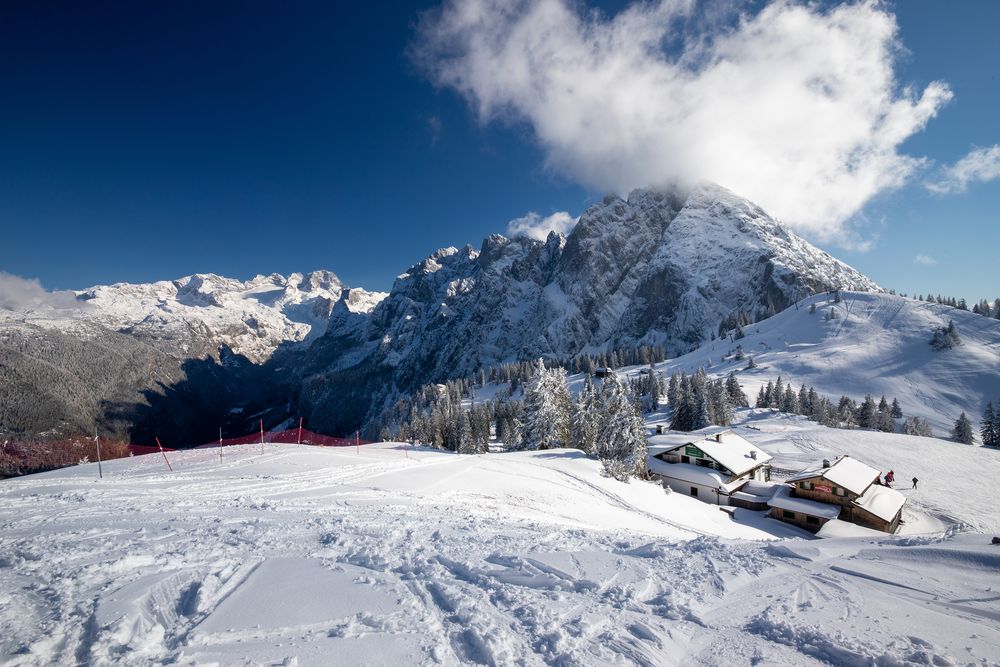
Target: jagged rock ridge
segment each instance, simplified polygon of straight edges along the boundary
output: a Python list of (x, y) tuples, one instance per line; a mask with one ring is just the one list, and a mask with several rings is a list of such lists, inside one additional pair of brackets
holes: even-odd
[[(390, 293), (367, 314), (333, 319), (325, 335), (311, 347), (302, 374), (298, 407), (327, 429), (350, 428), (374, 415), (386, 398), (425, 383), (466, 375), (478, 369), (505, 362), (542, 356), (564, 358), (585, 352), (642, 345), (663, 345), (672, 355), (686, 352), (709, 338), (724, 318), (740, 314), (774, 313), (811, 294), (831, 289), (880, 290), (872, 280), (790, 232), (756, 205), (716, 185), (704, 184), (683, 195), (650, 189), (636, 190), (625, 199), (608, 197), (585, 213), (567, 238), (553, 233), (543, 242), (527, 238), (488, 237), (477, 252), (472, 246), (439, 250), (398, 277)], [(354, 405), (364, 395), (365, 405)]]

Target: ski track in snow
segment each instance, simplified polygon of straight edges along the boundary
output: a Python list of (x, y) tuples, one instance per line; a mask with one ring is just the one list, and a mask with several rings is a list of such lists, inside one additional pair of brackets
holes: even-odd
[(0, 663), (7, 665), (80, 664), (551, 664), (728, 665), (749, 664), (995, 664), (1000, 657), (1000, 553), (978, 533), (847, 540), (774, 539), (795, 529), (757, 516), (734, 523), (712, 506), (636, 481), (626, 485), (600, 476), (598, 464), (571, 450), (467, 457), (387, 443), (355, 451), (268, 444), (263, 454), (253, 445), (205, 450), (171, 453), (176, 474), (167, 473), (157, 455), (105, 463), (106, 479), (96, 480), (92, 464), (0, 484)]

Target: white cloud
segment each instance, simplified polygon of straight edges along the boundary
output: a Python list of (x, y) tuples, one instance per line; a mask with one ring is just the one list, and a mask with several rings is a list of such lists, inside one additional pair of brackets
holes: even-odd
[(899, 153), (900, 144), (924, 126), (952, 96), (945, 82), (933, 82), (922, 90), (899, 87), (894, 74), (895, 58), (901, 49), (895, 17), (879, 1), (865, 0), (824, 10), (818, 4), (776, 0), (755, 14), (736, 14), (729, 3), (711, 3), (705, 11), (693, 0), (671, 0), (633, 4), (613, 17), (580, 8), (570, 0), (451, 0), (423, 16), (411, 54), (436, 85), (457, 89), (476, 111), (481, 122), (527, 122), (545, 153), (548, 166), (592, 188), (623, 193), (635, 187), (712, 180), (748, 197), (793, 226), (822, 238), (839, 240), (845, 222), (879, 192), (902, 185), (923, 163), (923, 159)]
[(525, 216), (509, 221), (507, 229), (510, 236), (526, 236), (544, 241), (550, 232), (556, 232), (565, 235), (575, 226), (579, 218), (575, 217), (564, 211), (560, 211), (544, 217), (534, 212), (529, 212)]
[(954, 164), (944, 169), (943, 178), (936, 182), (928, 182), (924, 185), (931, 191), (942, 194), (964, 192), (970, 183), (979, 182), (985, 182), (1000, 178), (1000, 145), (994, 145), (987, 148), (975, 148)]
[(929, 266), (931, 265), (935, 265), (939, 262), (936, 259), (928, 255), (922, 254), (918, 254), (913, 261), (917, 264)]
[(0, 309), (13, 310), (22, 310), (44, 308), (69, 309), (82, 307), (83, 303), (77, 300), (74, 292), (62, 291), (46, 291), (38, 279), (28, 279), (0, 271)]

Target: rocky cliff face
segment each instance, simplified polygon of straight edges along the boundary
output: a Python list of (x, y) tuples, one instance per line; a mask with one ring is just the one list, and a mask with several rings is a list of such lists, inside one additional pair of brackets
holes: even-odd
[[(466, 375), (480, 368), (514, 360), (545, 356), (561, 358), (604, 349), (662, 344), (672, 355), (686, 352), (709, 338), (724, 318), (746, 314), (752, 316), (777, 312), (810, 294), (831, 289), (879, 290), (873, 281), (788, 231), (755, 205), (718, 186), (706, 184), (684, 194), (637, 189), (626, 199), (608, 197), (585, 213), (567, 238), (552, 233), (545, 242), (495, 235), (486, 239), (478, 252), (471, 247), (441, 249), (400, 276), (388, 296), (361, 318), (334, 318), (324, 337), (313, 346), (303, 367), (299, 408), (327, 429), (350, 428), (379, 408), (386, 397), (428, 382)], [(368, 407), (352, 406), (362, 396), (368, 397)]]

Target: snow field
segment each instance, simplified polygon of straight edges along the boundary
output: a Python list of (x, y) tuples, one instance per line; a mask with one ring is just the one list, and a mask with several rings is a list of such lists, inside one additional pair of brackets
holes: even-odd
[(735, 523), (715, 507), (636, 481), (624, 484), (600, 476), (599, 464), (572, 450), (465, 456), (387, 443), (355, 450), (277, 445), (239, 447), (199, 450), (171, 453), (173, 476), (157, 454), (109, 462), (100, 481), (92, 464), (4, 482), (0, 487), (0, 658), (3, 664), (344, 664), (696, 664), (914, 664), (991, 663), (1000, 659), (999, 553), (980, 534), (813, 541), (790, 526), (749, 513)]

